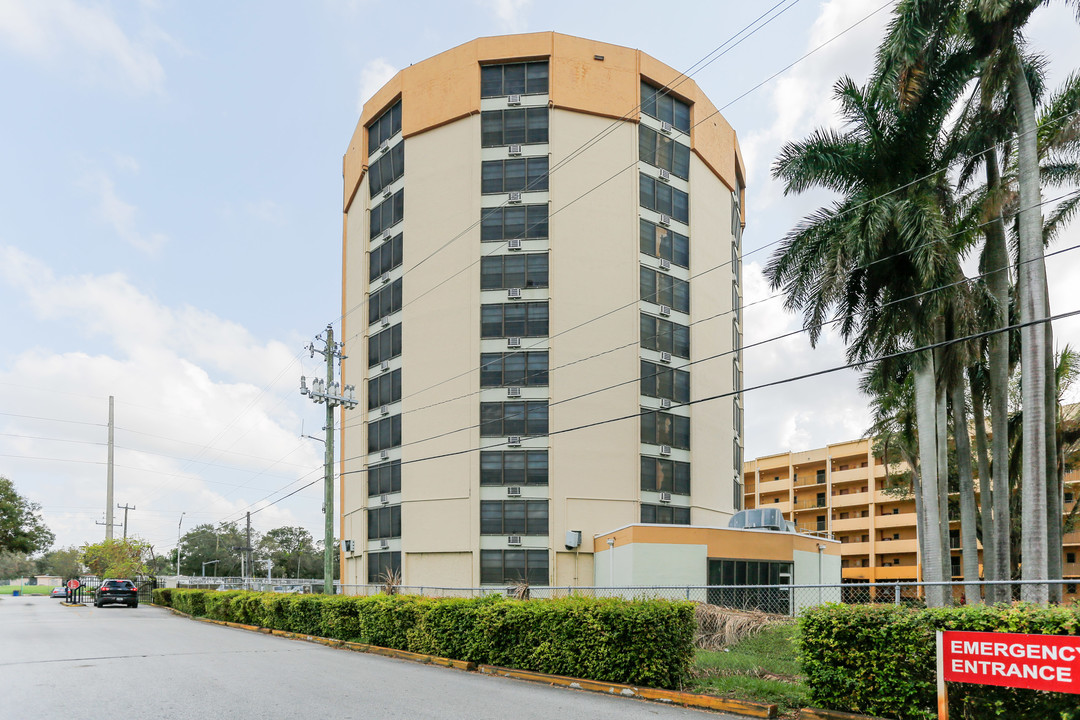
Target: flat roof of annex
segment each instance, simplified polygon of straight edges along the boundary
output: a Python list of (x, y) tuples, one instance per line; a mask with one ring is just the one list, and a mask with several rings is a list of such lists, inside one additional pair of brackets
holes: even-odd
[[(693, 80), (639, 50), (553, 32), (543, 32), (478, 38), (402, 69), (366, 103), (343, 160), (344, 190), (344, 209), (346, 213), (367, 169), (367, 125), (400, 98), (403, 102), (402, 132), (405, 138), (480, 112), (480, 66), (484, 64), (546, 59), (550, 62), (549, 99), (551, 107), (638, 122), (641, 78), (660, 86), (673, 86), (671, 94), (691, 103), (691, 149), (728, 188), (745, 190), (745, 168), (735, 132)], [(740, 206), (745, 209), (745, 197), (740, 197)]]

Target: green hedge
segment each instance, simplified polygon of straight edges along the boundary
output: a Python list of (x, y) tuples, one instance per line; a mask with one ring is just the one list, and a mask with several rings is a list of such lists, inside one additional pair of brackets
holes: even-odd
[[(1058, 635), (1080, 635), (1080, 605), (1045, 607), (1019, 603), (1011, 605), (971, 605), (963, 607), (913, 610), (890, 605), (826, 605), (809, 609), (800, 617), (800, 655), (813, 706), (905, 720), (931, 720), (936, 717), (935, 631), (940, 630), (990, 631)], [(1080, 696), (980, 685), (949, 683), (950, 716), (961, 718), (1032, 718), (1062, 720), (1080, 720)]]
[(198, 590), (156, 590), (153, 601), (192, 615), (386, 647), (485, 664), (643, 686), (678, 688), (687, 677), (693, 656), (694, 613), (692, 603), (657, 600), (641, 601), (583, 598), (519, 601), (498, 597), (471, 599), (432, 599), (406, 595), (361, 597)]

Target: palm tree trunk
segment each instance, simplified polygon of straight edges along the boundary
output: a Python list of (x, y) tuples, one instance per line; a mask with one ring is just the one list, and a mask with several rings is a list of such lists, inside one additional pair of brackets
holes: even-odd
[[(1017, 55), (1010, 73), (1010, 85), (1016, 110), (1019, 188), (1019, 246), (1018, 297), (1020, 302), (1021, 338), (1021, 394), (1024, 414), (1023, 433), (1023, 464), (1021, 492), (1022, 534), (1021, 538), (1022, 578), (1029, 581), (1046, 580), (1048, 572), (1047, 541), (1047, 440), (1045, 436), (1048, 422), (1049, 399), (1046, 395), (1047, 335), (1042, 323), (1046, 323), (1045, 271), (1040, 203), (1041, 194), (1037, 147), (1035, 108), (1022, 64)], [(1047, 603), (1048, 593), (1046, 584), (1023, 585), (1020, 596), (1024, 601)]]
[[(999, 210), (995, 212), (995, 217), (986, 227), (986, 245), (983, 263), (987, 286), (995, 301), (992, 329), (1000, 330), (988, 338), (992, 458), (991, 474), (986, 475), (992, 503), (992, 515), (984, 515), (984, 567), (992, 567), (992, 573), (987, 573), (987, 577), (1002, 580), (1010, 579), (1010, 543), (1011, 527), (1010, 510), (1008, 404), (1010, 365), (1009, 333), (1003, 329), (1009, 326), (1009, 261), (1004, 223)], [(986, 171), (988, 192), (995, 197), (1001, 184), (996, 148), (991, 146), (986, 155)], [(988, 602), (1008, 602), (1011, 598), (1010, 586), (987, 586)], [(985, 531), (988, 517), (992, 525), (992, 531), (988, 536)]]
[[(963, 374), (958, 372), (952, 381), (950, 390), (951, 394), (953, 418), (953, 432), (956, 451), (959, 480), (959, 502), (960, 510), (962, 561), (964, 580), (979, 580), (978, 544), (976, 531), (977, 515), (971, 464), (971, 451), (966, 410), (965, 388)], [(979, 603), (981, 599), (979, 585), (964, 586), (964, 594), (968, 603)]]
[[(1057, 365), (1053, 345), (1053, 332), (1052, 323), (1045, 323), (1047, 355), (1046, 382), (1047, 411), (1046, 418), (1047, 514), (1047, 566), (1048, 578), (1060, 580), (1063, 574), (1063, 531), (1062, 527), (1063, 503), (1063, 478), (1059, 473), (1057, 443), (1058, 445), (1057, 429), (1060, 410), (1058, 399), (1057, 376)], [(1048, 597), (1050, 602), (1059, 603), (1063, 600), (1063, 588), (1061, 584), (1048, 585)], [(1044, 296), (1046, 300), (1045, 315), (1050, 316), (1048, 283), (1044, 272)]]
[[(901, 449), (912, 475), (912, 492), (915, 502), (918, 555), (917, 565), (923, 565), (923, 560), (927, 555), (926, 543), (927, 535), (924, 513), (922, 509), (923, 505), (919, 464), (918, 459), (910, 455), (907, 449)], [(925, 576), (921, 577), (917, 575), (915, 580), (924, 580)]]
[[(983, 575), (986, 581), (999, 580), (996, 562), (992, 562), (991, 555), (995, 546), (994, 535), (995, 529), (993, 519), (993, 498), (986, 430), (986, 420), (982, 392), (973, 392), (973, 411), (975, 431), (977, 464), (978, 471), (983, 555)], [(992, 586), (986, 586), (984, 594), (986, 602), (993, 602), (997, 592), (992, 590)]]
[[(938, 489), (935, 376), (933, 354), (925, 351), (916, 359), (915, 377), (916, 413), (919, 436), (920, 471), (923, 523), (925, 542), (925, 551), (922, 558), (923, 568), (923, 580), (929, 582), (943, 582), (941, 535), (935, 530), (941, 523)], [(944, 605), (944, 588), (940, 586), (929, 586), (926, 590), (926, 600), (929, 607), (940, 607)]]
[[(942, 360), (944, 349), (940, 348), (935, 351), (935, 406), (937, 453), (937, 469), (939, 516), (941, 521), (938, 527), (942, 551), (942, 579), (951, 582), (952, 578), (951, 520), (949, 512), (949, 466), (947, 384), (944, 378), (938, 378), (944, 367)], [(944, 316), (939, 316), (934, 322), (934, 338), (936, 344), (946, 340), (945, 321)], [(950, 587), (943, 594), (943, 602), (947, 605), (952, 603), (953, 596)]]

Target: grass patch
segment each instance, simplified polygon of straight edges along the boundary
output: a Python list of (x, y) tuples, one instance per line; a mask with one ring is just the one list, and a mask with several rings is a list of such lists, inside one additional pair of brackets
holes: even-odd
[(23, 586), (13, 585), (7, 585), (5, 586), (0, 586), (0, 595), (12, 595), (13, 591), (18, 590), (24, 595), (50, 595), (53, 586), (43, 586), (39, 585), (33, 586), (27, 585)]
[(757, 702), (776, 703), (782, 715), (793, 716), (795, 710), (805, 706), (808, 694), (796, 655), (795, 642), (799, 629), (793, 622), (769, 626), (721, 651), (697, 650), (695, 656), (691, 679), (687, 687), (690, 691)]

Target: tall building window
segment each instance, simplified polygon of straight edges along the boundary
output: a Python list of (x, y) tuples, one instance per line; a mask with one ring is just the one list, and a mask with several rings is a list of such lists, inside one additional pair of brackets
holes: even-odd
[(548, 286), (549, 274), (549, 259), (547, 253), (531, 253), (527, 254), (495, 255), (482, 257), (481, 265), (481, 289), (486, 290), (515, 288), (539, 288)]
[(368, 539), (384, 539), (401, 537), (401, 505), (388, 505), (377, 508), (371, 508), (367, 510), (368, 531)]
[(516, 191), (546, 191), (548, 187), (548, 156), (515, 158), (482, 162), (481, 185), (482, 193), (498, 193)]
[(368, 302), (369, 324), (375, 323), (384, 318), (402, 309), (402, 279), (398, 278), (391, 284), (369, 294)]
[(689, 223), (689, 203), (688, 194), (642, 172), (639, 177), (639, 202), (641, 206), (669, 216), (674, 219), (684, 223)]
[(502, 241), (509, 239), (543, 239), (548, 237), (549, 227), (549, 213), (547, 204), (534, 204), (509, 207), (485, 208), (481, 210), (481, 241), (486, 242)]
[(379, 365), (382, 361), (391, 359), (401, 354), (402, 340), (402, 327), (399, 323), (368, 337), (368, 354), (369, 366)]
[(640, 490), (658, 492), (668, 492), (681, 495), (689, 495), (691, 491), (690, 478), (690, 463), (674, 461), (668, 459), (642, 456), (640, 460)]
[(483, 402), (480, 407), (480, 435), (486, 437), (521, 435), (545, 435), (548, 431), (548, 402), (543, 401), (507, 402)]
[(743, 509), (744, 497), (744, 488), (742, 478), (737, 472), (733, 480), (733, 509), (736, 511)]
[(482, 147), (493, 147), (514, 144), (530, 144), (547, 143), (549, 138), (549, 112), (547, 107), (532, 107), (481, 112)]
[(641, 443), (669, 445), (674, 448), (690, 450), (690, 418), (684, 416), (655, 411), (642, 413), (640, 422), (641, 428)]
[(673, 277), (665, 273), (641, 266), (639, 271), (640, 281), (640, 299), (647, 302), (665, 305), (677, 311), (689, 313), (690, 298), (689, 283), (684, 280)]
[(401, 131), (402, 111), (401, 101), (399, 99), (393, 106), (385, 111), (368, 125), (368, 157), (375, 153), (382, 144)]
[(399, 143), (372, 163), (369, 167), (369, 180), (370, 196), (374, 197), (386, 187), (402, 176), (404, 172), (404, 143)]
[(639, 159), (655, 167), (667, 170), (673, 175), (684, 180), (688, 179), (690, 159), (690, 147), (674, 140), (670, 136), (659, 133), (645, 125), (639, 125)]
[(525, 581), (534, 586), (546, 586), (549, 582), (549, 563), (547, 550), (480, 550), (481, 584), (495, 584), (514, 583)]
[(400, 576), (401, 570), (401, 554), (398, 550), (391, 552), (371, 552), (367, 554), (368, 562), (368, 584), (381, 584), (392, 575)]
[(548, 61), (543, 61), (494, 65), (481, 66), (481, 98), (499, 97), (508, 95), (543, 94), (548, 93)]
[(392, 197), (371, 209), (370, 226), (370, 237), (374, 238), (403, 219), (404, 199), (404, 188), (394, 193)]
[(530, 352), (482, 353), (481, 358), (481, 387), (544, 386), (548, 385), (548, 352)]
[(654, 224), (642, 218), (639, 222), (640, 228), (640, 251), (653, 257), (665, 259), (673, 264), (685, 268), (689, 268), (689, 238), (668, 228)]
[(653, 363), (645, 360), (641, 360), (641, 394), (649, 397), (666, 398), (679, 403), (690, 402), (690, 373), (686, 371), (672, 368), (670, 366)]
[(375, 280), (380, 276), (401, 265), (403, 261), (403, 235), (399, 233), (394, 237), (375, 248), (369, 254), (369, 280)]
[(648, 349), (661, 352), (668, 352), (677, 357), (689, 359), (690, 355), (690, 334), (689, 327), (671, 322), (666, 320), (642, 313), (640, 317), (640, 338), (642, 347)]
[(641, 523), (671, 524), (682, 525), (690, 525), (690, 508), (686, 507), (679, 507), (668, 505), (661, 505), (641, 504)]
[(367, 471), (368, 479), (368, 496), (374, 496), (401, 492), (401, 460), (395, 460), (377, 465), (369, 466)]
[(685, 102), (672, 96), (668, 90), (656, 87), (642, 80), (641, 87), (641, 111), (646, 114), (663, 122), (667, 122), (677, 129), (683, 132), (690, 132), (690, 106)]
[(548, 500), (508, 500), (506, 501), (481, 501), (480, 515), (481, 535), (548, 535)]
[(480, 460), (481, 470), (481, 485), (507, 485), (511, 486), (530, 485), (548, 485), (548, 459), (547, 450), (526, 450), (512, 451), (482, 451)]
[(401, 414), (367, 423), (368, 447), (370, 453), (401, 446)]
[(524, 302), (522, 303), (487, 304), (481, 305), (481, 338), (518, 337), (539, 337), (548, 335), (548, 302)]
[(401, 397), (401, 368), (396, 370), (368, 379), (368, 409), (370, 410), (399, 401)]

